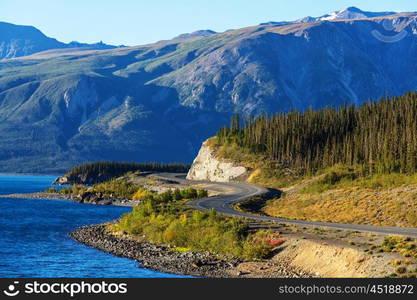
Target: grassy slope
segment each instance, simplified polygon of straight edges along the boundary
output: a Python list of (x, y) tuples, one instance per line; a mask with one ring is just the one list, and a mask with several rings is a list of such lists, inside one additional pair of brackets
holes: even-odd
[(238, 164), (248, 167), (251, 171), (248, 181), (253, 184), (280, 189), (285, 192), (282, 197), (268, 201), (262, 209), (263, 213), (273, 216), (295, 219), (388, 226), (417, 227), (417, 175), (390, 174), (386, 175), (362, 176), (359, 168), (349, 168), (345, 166), (336, 166), (330, 169), (324, 170), (317, 174), (301, 178), (296, 176), (289, 170), (280, 170), (271, 162), (262, 157), (244, 152), (235, 145), (220, 145), (215, 137), (209, 141), (209, 146), (213, 148), (217, 156), (233, 161)]
[(297, 219), (303, 219), (332, 222), (364, 224), (386, 226), (417, 227), (417, 177), (397, 174), (383, 175), (376, 175), (368, 177), (360, 177), (356, 179), (343, 179), (332, 184), (325, 181), (333, 171), (327, 171), (324, 175), (317, 178), (298, 191), (288, 190), (281, 199), (275, 199), (267, 203), (263, 210), (268, 215)]

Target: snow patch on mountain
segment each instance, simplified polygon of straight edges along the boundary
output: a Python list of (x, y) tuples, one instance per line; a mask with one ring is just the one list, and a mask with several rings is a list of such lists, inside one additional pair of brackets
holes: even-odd
[(272, 21), (259, 24), (262, 25), (274, 25), (276, 26), (281, 25), (285, 25), (299, 23), (311, 23), (324, 21), (345, 20), (363, 19), (370, 18), (380, 17), (394, 15), (398, 12), (374, 12), (364, 11), (356, 7), (349, 7), (346, 9), (337, 11), (318, 17), (308, 16), (291, 22), (287, 21), (282, 21), (278, 22)]

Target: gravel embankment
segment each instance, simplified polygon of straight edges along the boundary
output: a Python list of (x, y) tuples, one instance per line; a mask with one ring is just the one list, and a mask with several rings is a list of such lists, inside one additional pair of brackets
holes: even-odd
[(260, 262), (246, 262), (236, 259), (221, 259), (207, 252), (182, 252), (174, 251), (170, 246), (158, 245), (146, 242), (137, 242), (125, 236), (116, 236), (106, 231), (104, 223), (97, 225), (85, 226), (69, 234), (73, 239), (92, 247), (114, 255), (131, 259), (140, 262), (142, 267), (168, 273), (217, 278), (286, 278), (311, 277), (311, 275), (301, 270), (297, 270), (290, 266), (288, 262), (282, 261), (267, 260)]
[(115, 236), (107, 232), (105, 228), (105, 224), (86, 226), (70, 233), (71, 237), (79, 242), (114, 255), (131, 259), (140, 262), (141, 266), (163, 272), (188, 275), (208, 277), (232, 277), (227, 271), (232, 269), (240, 262), (236, 260), (227, 262), (207, 253), (195, 252), (178, 252), (167, 246), (157, 245), (145, 242), (137, 242), (127, 238)]

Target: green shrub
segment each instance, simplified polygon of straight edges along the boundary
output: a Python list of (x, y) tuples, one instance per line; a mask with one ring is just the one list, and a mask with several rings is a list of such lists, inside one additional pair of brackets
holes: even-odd
[(61, 194), (72, 194), (72, 188), (64, 188), (59, 191)]
[(174, 200), (182, 200), (183, 198), (183, 196), (180, 189), (178, 188), (176, 188), (173, 193), (173, 196)]
[(243, 245), (243, 251), (242, 256), (247, 259), (262, 259), (267, 257), (270, 253), (273, 247), (274, 247), (271, 242), (276, 237), (274, 233), (268, 230), (260, 230), (254, 234), (250, 235), (245, 241)]
[[(273, 236), (265, 230), (262, 234), (250, 234), (247, 225), (239, 220), (218, 215), (215, 211), (206, 212), (196, 211), (188, 212), (174, 201), (165, 202), (154, 198), (143, 203), (133, 208), (132, 212), (124, 215), (116, 225), (112, 226), (113, 230), (121, 231), (134, 235), (145, 235), (146, 239), (152, 242), (172, 245), (176, 247), (185, 248), (200, 251), (208, 251), (214, 253), (250, 259), (260, 259), (265, 257), (269, 254), (272, 247), (269, 242), (268, 235)], [(164, 194), (167, 200), (169, 195), (176, 195), (175, 191), (170, 194)], [(192, 191), (187, 188), (188, 192)]]
[(383, 242), (381, 246), (382, 251), (387, 252), (396, 252), (401, 254), (406, 257), (410, 257), (417, 258), (417, 255), (416, 242), (412, 240), (412, 239), (408, 237), (394, 236), (388, 236), (386, 237), (385, 237)]
[(204, 198), (208, 197), (208, 193), (207, 190), (205, 190), (199, 189), (197, 192), (197, 198)]
[(131, 183), (125, 180), (120, 180), (112, 179), (112, 180), (97, 184), (93, 186), (92, 191), (96, 193), (100, 193), (104, 196), (109, 197), (116, 197), (121, 198), (132, 199), (133, 195), (137, 192), (138, 186)]
[(186, 189), (185, 189), (181, 191), (182, 195), (184, 199), (196, 199), (198, 196), (197, 190), (191, 187)]
[(76, 184), (75, 184), (71, 186), (71, 193), (75, 195), (81, 194), (82, 193), (86, 191), (88, 189), (82, 185)]
[(153, 193), (151, 191), (144, 189), (140, 187), (134, 194), (132, 197), (132, 200), (141, 200), (145, 199), (150, 196), (153, 196)]
[(189, 200), (199, 198), (207, 197), (208, 194), (206, 190), (197, 190), (193, 188), (189, 188), (181, 190), (177, 188), (173, 192), (172, 190), (168, 190), (164, 192), (158, 194), (154, 193), (150, 194), (149, 193), (142, 197), (142, 200), (150, 200), (155, 202), (156, 203), (166, 203), (174, 201), (177, 201), (185, 199)]

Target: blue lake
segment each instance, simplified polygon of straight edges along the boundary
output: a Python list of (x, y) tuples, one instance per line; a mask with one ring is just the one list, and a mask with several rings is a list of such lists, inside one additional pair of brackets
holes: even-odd
[[(176, 275), (162, 273), (139, 267), (137, 262), (108, 254), (83, 245), (69, 238), (68, 233), (80, 226), (100, 223), (116, 219), (131, 208), (82, 204), (69, 201), (55, 200), (35, 200), (0, 198), (0, 277), (122, 277), (126, 278), (135, 277), (148, 278), (185, 277)], [(48, 176), (0, 175), (0, 194), (25, 193), (44, 191), (56, 177)]]

